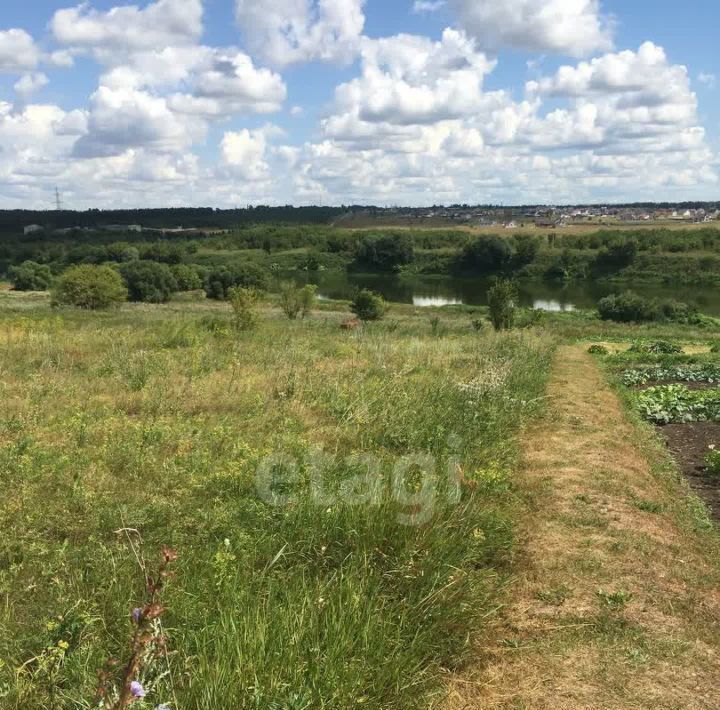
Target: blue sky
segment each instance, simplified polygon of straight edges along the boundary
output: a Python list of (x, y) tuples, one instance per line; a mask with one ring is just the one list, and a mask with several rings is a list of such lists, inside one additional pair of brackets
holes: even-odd
[(720, 188), (720, 56), (715, 49), (720, 6), (709, 0), (681, 4), (667, 0), (503, 0), (146, 0), (128, 4), (112, 0), (91, 0), (79, 6), (63, 0), (37, 0), (1, 8), (0, 18), (0, 207), (44, 207), (56, 184), (72, 207), (341, 203), (424, 204), (460, 202), (546, 202), (717, 199)]

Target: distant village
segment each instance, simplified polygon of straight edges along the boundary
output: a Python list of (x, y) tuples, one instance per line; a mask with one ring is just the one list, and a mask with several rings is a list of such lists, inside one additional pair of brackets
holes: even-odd
[(635, 208), (608, 206), (591, 206), (593, 207), (513, 208), (436, 207), (430, 208), (389, 208), (381, 212), (396, 218), (416, 220), (444, 220), (479, 227), (502, 227), (510, 229), (534, 224), (539, 227), (560, 228), (573, 224), (617, 225), (618, 223), (639, 224), (676, 222), (693, 223), (709, 223), (720, 220), (720, 208), (698, 208), (686, 209), (664, 208)]
[[(356, 206), (338, 209), (333, 224), (337, 226), (353, 226), (353, 220), (366, 218), (379, 225), (385, 220), (388, 225), (399, 223), (420, 225), (424, 223), (435, 225), (454, 224), (472, 227), (489, 227), (511, 229), (532, 226), (557, 229), (578, 224), (617, 226), (625, 224), (631, 226), (656, 224), (660, 226), (675, 222), (698, 224), (720, 222), (720, 206), (706, 203), (704, 207), (615, 206), (605, 205), (574, 207), (483, 207), (461, 206), (416, 208), (404, 207), (372, 207)], [(170, 227), (151, 227), (133, 223), (129, 224), (100, 224), (93, 226), (75, 226), (59, 228), (38, 224), (28, 224), (24, 226), (24, 235), (37, 235), (43, 233), (60, 236), (78, 232), (144, 233), (162, 235), (220, 234), (227, 233), (230, 229), (174, 226)]]

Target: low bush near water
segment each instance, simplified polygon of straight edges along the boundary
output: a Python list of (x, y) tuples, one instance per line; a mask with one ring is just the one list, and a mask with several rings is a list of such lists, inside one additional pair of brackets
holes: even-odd
[(682, 323), (694, 323), (699, 319), (697, 309), (686, 304), (670, 299), (665, 300), (647, 299), (628, 290), (620, 294), (614, 294), (601, 299), (598, 303), (598, 312), (601, 319), (625, 323), (636, 323), (656, 321), (664, 321)]

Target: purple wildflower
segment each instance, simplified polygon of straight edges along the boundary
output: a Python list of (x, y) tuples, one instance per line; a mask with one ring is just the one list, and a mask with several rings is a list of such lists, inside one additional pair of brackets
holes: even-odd
[(131, 693), (134, 698), (144, 698), (146, 694), (144, 689), (142, 685), (137, 681), (133, 681), (130, 686)]
[(142, 618), (142, 609), (140, 608), (135, 608), (132, 613), (132, 617), (135, 623), (139, 624)]

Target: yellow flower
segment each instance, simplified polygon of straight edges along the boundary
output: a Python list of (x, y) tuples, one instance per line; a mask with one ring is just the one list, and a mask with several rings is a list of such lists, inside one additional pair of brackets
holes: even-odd
[(62, 650), (66, 650), (69, 649), (69, 643), (63, 640), (62, 640), (58, 642), (58, 647), (62, 649)]

